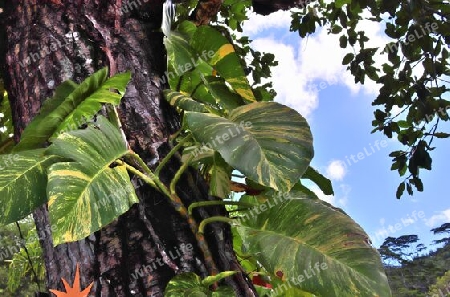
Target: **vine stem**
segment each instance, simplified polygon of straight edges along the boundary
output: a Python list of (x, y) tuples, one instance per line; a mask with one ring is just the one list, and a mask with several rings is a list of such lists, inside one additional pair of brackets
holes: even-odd
[(170, 184), (170, 191), (172, 194), (177, 192), (175, 188), (177, 183), (181, 177), (188, 167), (190, 162), (193, 158), (193, 155), (191, 155), (182, 165), (175, 174)]
[(159, 189), (159, 188), (153, 180), (146, 175), (144, 174), (134, 167), (121, 160), (116, 160), (115, 163), (121, 166), (125, 166), (126, 169), (130, 172), (142, 179), (145, 182), (153, 187), (157, 189)]
[[(132, 166), (120, 160), (115, 161), (119, 164), (124, 164), (128, 170), (143, 179), (143, 181), (154, 187), (156, 189), (160, 191), (169, 198), (176, 211), (180, 214), (181, 217), (187, 221), (190, 228), (196, 239), (199, 246), (202, 251), (209, 274), (213, 276), (218, 274), (218, 270), (215, 264), (211, 253), (203, 233), (198, 233), (198, 226), (193, 217), (189, 214), (187, 209), (175, 191), (171, 191), (160, 181), (159, 177), (154, 174), (140, 157), (139, 155), (131, 151), (128, 155), (138, 163), (145, 174), (141, 172)], [(179, 178), (188, 166), (188, 161), (180, 167), (171, 183), (171, 187), (175, 188), (176, 180), (174, 184), (175, 176)]]
[(207, 224), (215, 222), (222, 222), (230, 224), (233, 224), (235, 221), (233, 219), (221, 216), (215, 216), (205, 219), (200, 223), (198, 233), (200, 234), (204, 234), (204, 228), (205, 228)]
[(183, 147), (186, 142), (192, 138), (192, 135), (189, 135), (187, 136), (181, 140), (179, 142), (176, 146), (174, 146), (170, 152), (162, 159), (160, 163), (157, 167), (155, 171), (155, 174), (159, 176), (159, 174), (162, 169), (177, 151), (181, 149), (181, 147)]
[(192, 212), (194, 208), (209, 206), (222, 205), (235, 205), (242, 206), (246, 208), (249, 208), (258, 206), (250, 203), (241, 202), (237, 201), (203, 201), (199, 202), (195, 202), (189, 205), (188, 210), (189, 215), (192, 215)]
[(39, 279), (33, 265), (28, 249), (27, 249), (24, 237), (20, 227), (20, 225), (17, 221), (16, 224), (16, 225), (18, 229), (20, 238), (21, 238), (22, 242), (22, 246), (27, 256), (27, 260), (30, 266), (32, 273), (34, 277), (34, 280), (38, 287), (39, 291), (41, 290), (40, 288)]

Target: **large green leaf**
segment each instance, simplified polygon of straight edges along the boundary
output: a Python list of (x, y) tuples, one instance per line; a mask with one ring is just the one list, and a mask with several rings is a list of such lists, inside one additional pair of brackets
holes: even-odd
[(79, 85), (69, 81), (64, 82), (60, 87), (58, 87), (53, 98), (46, 101), (43, 106), (40, 113), (27, 127), (22, 134), (20, 143), (15, 147), (15, 151), (19, 151), (41, 147), (52, 137), (56, 137), (60, 132), (74, 130), (91, 119), (101, 108), (103, 103), (108, 103), (117, 105), (125, 92), (126, 86), (130, 78), (130, 72), (118, 74), (111, 78), (107, 79), (108, 69), (104, 68), (89, 77)]
[(272, 102), (257, 102), (237, 108), (231, 112), (228, 119), (210, 114), (191, 112), (185, 112), (185, 120), (197, 141), (201, 142), (218, 151), (227, 163), (261, 185), (282, 191), (289, 191), (307, 169), (313, 155), (312, 137), (309, 126), (304, 118), (294, 110), (278, 103)]
[(47, 175), (46, 168), (59, 159), (54, 156), (48, 155), (43, 157), (44, 149), (37, 149), (16, 154), (0, 155), (0, 211), (2, 215), (0, 217), (0, 224), (6, 224), (17, 221), (28, 215), (36, 208), (43, 204), (47, 201), (46, 189), (47, 179)]
[[(173, 32), (169, 37), (164, 39), (164, 43), (167, 51), (168, 61), (168, 70), (166, 74), (170, 87), (175, 90), (190, 93), (201, 83), (201, 73), (212, 73), (212, 67), (206, 64), (204, 60), (196, 54), (195, 50), (189, 44), (186, 36), (177, 32)], [(181, 82), (180, 79), (183, 76), (185, 76)]]
[(52, 165), (49, 169), (49, 179), (47, 188), (49, 199), (50, 220), (59, 228), (53, 233), (55, 245), (65, 242), (74, 241), (81, 239), (100, 229), (128, 210), (131, 205), (138, 202), (132, 183), (124, 166), (118, 166), (111, 168), (110, 164), (127, 153), (127, 147), (123, 140), (120, 132), (110, 123), (104, 117), (100, 116), (95, 124), (84, 130), (79, 130), (61, 134), (48, 149), (48, 154), (58, 155), (73, 160), (72, 162), (63, 162)]
[(208, 64), (214, 67), (220, 76), (224, 78), (241, 97), (247, 102), (256, 102), (255, 98), (244, 71), (239, 57), (236, 53), (232, 44), (217, 30), (209, 26), (201, 26), (195, 32), (191, 41), (191, 45), (197, 53), (202, 54)]
[(264, 210), (260, 209), (259, 215), (250, 216), (247, 220), (241, 220), (236, 228), (243, 241), (242, 247), (244, 251), (254, 257), (271, 273), (298, 288), (321, 297), (391, 296), (390, 289), (378, 253), (370, 244), (367, 234), (349, 217), (340, 211), (325, 204), (320, 200), (311, 198), (300, 192), (296, 192), (296, 197), (279, 203), (275, 206)]
[(64, 101), (78, 86), (75, 82), (69, 80), (64, 82), (56, 88), (54, 96), (45, 100), (40, 110), (40, 114), (35, 117), (27, 126), (21, 135), (21, 140), (15, 148), (15, 151), (37, 148), (46, 142), (60, 123), (59, 119), (51, 120), (46, 118), (59, 107)]

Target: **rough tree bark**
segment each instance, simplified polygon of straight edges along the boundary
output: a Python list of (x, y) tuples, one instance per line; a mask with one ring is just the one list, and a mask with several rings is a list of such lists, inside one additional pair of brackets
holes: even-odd
[[(4, 16), (7, 40), (4, 58), (6, 87), (11, 103), (15, 128), (15, 141), (19, 141), (22, 131), (38, 112), (43, 101), (51, 96), (56, 86), (68, 78), (80, 82), (95, 71), (107, 65), (112, 73), (130, 70), (133, 78), (118, 110), (130, 145), (152, 168), (170, 149), (167, 138), (179, 128), (178, 116), (161, 97), (161, 90), (165, 87), (161, 79), (165, 70), (165, 52), (162, 41), (162, 34), (156, 31), (160, 25), (163, 0), (132, 1), (118, 0), (17, 0), (6, 3)], [(76, 263), (80, 264), (82, 288), (94, 281), (90, 296), (161, 296), (168, 281), (177, 273), (191, 271), (203, 276), (207, 274), (202, 255), (186, 222), (182, 220), (163, 196), (149, 187), (143, 186), (137, 189), (140, 203), (105, 228), (83, 240), (53, 247), (51, 235), (41, 240), (46, 270), (46, 287), (63, 291), (61, 277), (70, 280), (74, 278)], [(242, 270), (233, 252), (230, 229), (226, 224), (216, 223), (208, 227), (205, 234), (219, 270)], [(193, 202), (216, 199), (208, 196), (206, 183), (193, 171), (184, 174), (177, 190), (186, 206)], [(253, 286), (246, 275), (242, 273), (227, 279), (226, 283), (234, 288), (237, 296), (256, 296)], [(144, 276), (136, 279), (132, 275), (141, 268), (170, 253), (174, 254), (184, 244), (190, 244), (196, 248), (190, 253), (185, 253), (175, 259), (166, 258), (164, 265), (153, 265), (154, 271), (147, 270)], [(213, 6), (207, 1), (200, 1), (194, 16), (199, 24), (209, 21), (211, 13), (217, 13), (217, 0)], [(38, 231), (47, 234), (51, 227), (45, 204), (33, 213)], [(200, 210), (195, 213), (197, 221), (213, 215), (225, 215), (225, 210), (219, 207)], [(175, 158), (163, 173), (166, 183), (171, 178), (181, 162)], [(201, 5), (215, 8), (205, 13)], [(271, 4), (272, 10), (277, 8)]]

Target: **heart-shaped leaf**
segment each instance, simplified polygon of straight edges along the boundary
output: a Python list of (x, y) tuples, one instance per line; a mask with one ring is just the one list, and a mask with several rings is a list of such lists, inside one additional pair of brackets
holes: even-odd
[(307, 169), (313, 156), (312, 136), (309, 126), (304, 118), (294, 110), (278, 103), (272, 102), (256, 102), (237, 108), (231, 112), (228, 119), (210, 114), (191, 112), (185, 112), (185, 119), (196, 140), (219, 152), (226, 162), (259, 184), (281, 191), (289, 191)]
[[(370, 244), (367, 234), (348, 216), (339, 210), (317, 199), (312, 199), (305, 194), (297, 191), (294, 196), (272, 207), (267, 207), (256, 216), (247, 216), (247, 220), (240, 220), (236, 229), (243, 241), (242, 248), (245, 253), (250, 255), (258, 260), (266, 270), (289, 284), (302, 290), (320, 296), (332, 297), (377, 296), (391, 296), (389, 285), (378, 253)], [(264, 195), (268, 197), (268, 203), (276, 198), (273, 191)]]
[(50, 220), (59, 228), (53, 233), (55, 245), (65, 242), (80, 240), (105, 226), (129, 209), (131, 205), (139, 202), (125, 167), (123, 166), (110, 167), (113, 162), (128, 153), (127, 147), (123, 140), (120, 132), (110, 123), (104, 117), (100, 116), (95, 124), (91, 125), (86, 129), (61, 134), (48, 149), (48, 154), (58, 155), (74, 161), (57, 163), (49, 167), (49, 179), (47, 188), (49, 199)]

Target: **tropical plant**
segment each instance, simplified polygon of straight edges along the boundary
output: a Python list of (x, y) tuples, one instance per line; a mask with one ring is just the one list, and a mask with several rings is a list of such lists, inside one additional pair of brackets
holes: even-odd
[[(54, 245), (80, 240), (103, 228), (129, 209), (138, 200), (127, 172), (140, 178), (149, 185), (162, 192), (191, 227), (206, 260), (210, 280), (203, 280), (191, 273), (179, 275), (170, 282), (166, 292), (168, 296), (176, 296), (180, 291), (209, 292), (208, 286), (237, 272), (218, 272), (203, 235), (207, 224), (216, 221), (227, 222), (236, 226), (235, 235), (241, 238), (241, 250), (254, 259), (268, 275), (287, 281), (309, 270), (318, 262), (326, 268), (313, 279), (297, 284), (297, 289), (317, 295), (389, 295), (389, 289), (376, 250), (371, 247), (364, 231), (345, 214), (311, 195), (299, 182), (301, 177), (313, 180), (327, 192), (331, 191), (329, 181), (309, 167), (313, 152), (311, 132), (304, 118), (292, 109), (277, 103), (256, 101), (232, 46), (218, 31), (206, 26), (197, 28), (191, 23), (184, 22), (180, 26), (183, 30), (172, 34), (167, 40), (169, 59), (169, 70), (179, 65), (187, 65), (198, 53), (211, 52), (210, 59), (196, 62), (195, 70), (172, 77), (170, 85), (179, 89), (165, 91), (167, 101), (184, 112), (183, 125), (174, 141), (178, 143), (153, 172), (129, 146), (120, 129), (121, 125), (115, 110), (130, 78), (130, 73), (119, 74), (108, 79), (105, 67), (78, 85), (71, 81), (64, 82), (57, 88), (53, 97), (45, 101), (40, 113), (26, 128), (20, 141), (5, 158), (10, 159), (12, 153), (16, 161), (0, 174), (0, 189), (4, 215), (0, 220), (5, 224), (22, 219), (40, 205), (47, 202), (51, 223), (58, 227), (52, 233)], [(231, 176), (233, 169), (241, 172), (261, 190), (260, 199), (274, 201), (282, 194), (291, 196), (274, 209), (267, 210), (256, 219), (240, 221), (223, 216), (211, 217), (197, 224), (192, 215), (194, 209), (219, 204), (227, 204), (231, 188)], [(176, 184), (189, 165), (198, 168), (209, 181), (211, 194), (225, 200), (210, 203), (199, 202), (190, 205), (189, 211), (177, 195)], [(182, 151), (184, 162), (167, 187), (157, 175), (178, 150)], [(300, 260), (293, 262), (277, 255), (277, 249), (290, 251)], [(229, 296), (231, 287), (214, 291), (217, 296)], [(194, 43), (196, 34), (202, 35), (209, 43)], [(109, 120), (102, 115), (93, 116), (101, 110), (102, 104), (106, 104), (106, 114)], [(290, 222), (295, 219), (299, 229), (292, 230)], [(214, 66), (218, 76), (208, 76)], [(79, 129), (83, 120), (88, 123), (86, 128)], [(323, 233), (327, 234), (328, 241), (323, 241)], [(192, 39), (187, 38), (186, 31), (193, 35)], [(342, 283), (342, 275), (346, 275), (346, 281)], [(277, 248), (273, 249), (273, 242), (277, 242)], [(78, 128), (68, 132), (68, 127)]]
[[(275, 65), (274, 56), (251, 51), (248, 38), (237, 39), (228, 29), (240, 29), (247, 9), (253, 5), (257, 12), (264, 14), (299, 3), (292, 1), (185, 1), (179, 7), (173, 32), (165, 18), (163, 31), (169, 36), (163, 38), (157, 30), (161, 23), (161, 1), (99, 1), (50, 1), (38, 6), (26, 2), (0, 3), (5, 10), (0, 38), (8, 33), (8, 39), (0, 44), (0, 68), (6, 71), (8, 96), (11, 107), (15, 145), (9, 138), (2, 157), (15, 162), (0, 174), (0, 196), (3, 212), (2, 223), (14, 222), (32, 213), (39, 231), (57, 225), (50, 239), (40, 242), (47, 273), (47, 285), (55, 289), (61, 286), (59, 278), (73, 279), (77, 260), (85, 259), (82, 281), (93, 286), (94, 294), (117, 295), (138, 294), (175, 295), (185, 291), (197, 295), (228, 296), (232, 290), (236, 296), (257, 296), (250, 279), (257, 283), (259, 293), (304, 296), (391, 296), (379, 257), (362, 229), (342, 211), (320, 200), (302, 184), (302, 179), (312, 180), (327, 194), (332, 194), (331, 183), (309, 166), (313, 155), (312, 135), (305, 119), (294, 110), (272, 101), (274, 92), (264, 79), (270, 77), (270, 66)], [(429, 75), (439, 79), (448, 72), (446, 53), (441, 43), (446, 41), (446, 7), (443, 1), (426, 14), (431, 19), (441, 14), (438, 49), (427, 53), (439, 72), (431, 72), (428, 60), (424, 79), (407, 79), (402, 88), (410, 93), (397, 95), (398, 91), (388, 80), (400, 81), (423, 50), (418, 42), (411, 56), (404, 53), (406, 66), (400, 79), (391, 68), (400, 68), (397, 58), (391, 56), (393, 65), (383, 66), (386, 77), (379, 77), (371, 59), (374, 50), (363, 48), (368, 37), (355, 30), (365, 8), (369, 8), (379, 23), (383, 12), (389, 12), (396, 19), (404, 20), (406, 15), (417, 14), (416, 5), (409, 10), (400, 2), (349, 0), (326, 4), (320, 0), (293, 14), (293, 28), (303, 36), (314, 31), (317, 25), (331, 24), (331, 33), (348, 32), (340, 41), (342, 46), (359, 44), (358, 54), (344, 58), (358, 82), (364, 82), (365, 75), (386, 85), (380, 99), (394, 96), (398, 106), (408, 106), (412, 112), (402, 125), (412, 129), (399, 130), (377, 112), (377, 126), (390, 136), (390, 130), (407, 136), (411, 152), (403, 152), (397, 168), (405, 175), (408, 161), (411, 179), (402, 186), (411, 192), (411, 183), (421, 190), (418, 168), (429, 169), (431, 163), (423, 137), (447, 136), (443, 134), (417, 132), (419, 100), (406, 101), (415, 87), (425, 87), (431, 93), (425, 100), (439, 106), (447, 102), (435, 99), (448, 89), (438, 86), (434, 89), (427, 84)], [(61, 43), (76, 28), (80, 41), (35, 58), (36, 44)], [(194, 251), (176, 259), (168, 258), (168, 250), (180, 243), (193, 243)], [(161, 254), (164, 264), (139, 279), (132, 279), (133, 272), (155, 260)], [(405, 35), (410, 24), (397, 23), (397, 39)], [(229, 217), (221, 205), (237, 205), (239, 210)], [(239, 202), (229, 199), (236, 192), (246, 192)], [(245, 177), (245, 183), (233, 182), (232, 175)], [(145, 182), (137, 190), (129, 178)], [(387, 112), (391, 111), (390, 100), (385, 100)], [(164, 60), (163, 39), (167, 56), (167, 64)], [(252, 60), (249, 64), (244, 57), (248, 54)], [(36, 70), (41, 79), (33, 80)], [(107, 10), (97, 14), (99, 6)], [(161, 93), (173, 108), (166, 105)], [(253, 85), (246, 79), (252, 75)]]

